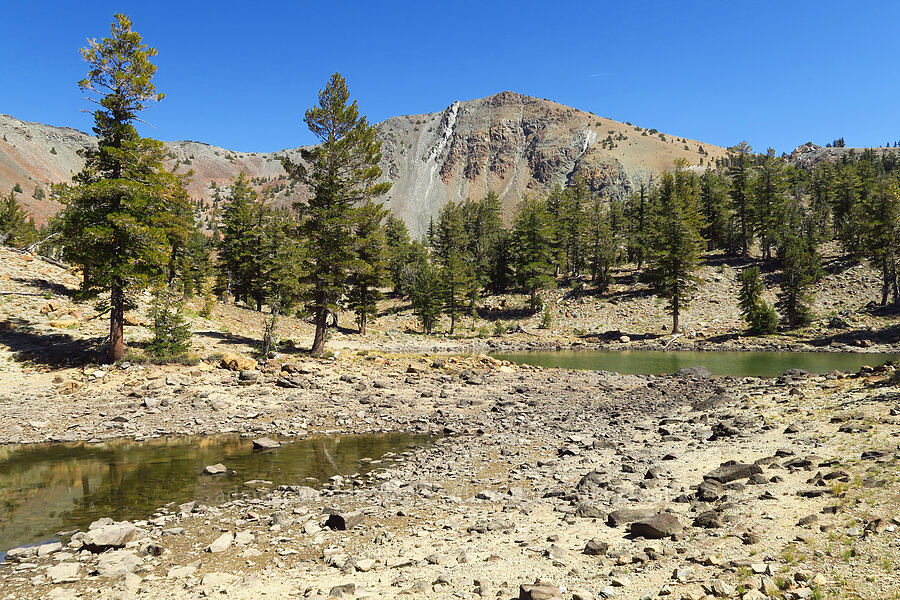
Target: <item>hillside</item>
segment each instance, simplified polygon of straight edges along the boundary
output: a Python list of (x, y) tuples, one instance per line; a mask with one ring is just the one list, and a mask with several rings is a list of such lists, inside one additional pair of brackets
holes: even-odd
[[(453, 103), (441, 112), (393, 117), (377, 125), (383, 144), (382, 170), (394, 186), (385, 200), (389, 207), (408, 224), (414, 234), (422, 234), (429, 220), (447, 201), (483, 196), (492, 190), (500, 196), (508, 215), (522, 196), (529, 193), (542, 194), (555, 184), (564, 184), (582, 172), (595, 191), (618, 197), (631, 190), (636, 182), (671, 167), (679, 157), (694, 165), (705, 164), (725, 154), (722, 148), (614, 121), (550, 101), (506, 91), (486, 98)], [(49, 183), (67, 181), (82, 165), (76, 151), (94, 143), (93, 137), (73, 129), (20, 121), (10, 116), (0, 114), (0, 191), (19, 183), (23, 189), (22, 202), (38, 222), (44, 222), (60, 207), (48, 198), (34, 199), (36, 187), (49, 191)], [(268, 153), (241, 153), (193, 141), (166, 142), (171, 167), (195, 172), (189, 190), (193, 198), (211, 202), (217, 186), (223, 186), (242, 170), (261, 188), (269, 188), (277, 204), (284, 205), (304, 197), (306, 190), (288, 184), (279, 156), (297, 154), (297, 148)]]

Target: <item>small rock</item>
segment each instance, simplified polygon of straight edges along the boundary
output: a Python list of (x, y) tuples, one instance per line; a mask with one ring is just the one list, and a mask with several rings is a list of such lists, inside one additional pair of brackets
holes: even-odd
[(206, 551), (212, 553), (217, 553), (222, 552), (228, 549), (234, 541), (234, 536), (230, 531), (222, 534), (208, 546), (207, 545)]

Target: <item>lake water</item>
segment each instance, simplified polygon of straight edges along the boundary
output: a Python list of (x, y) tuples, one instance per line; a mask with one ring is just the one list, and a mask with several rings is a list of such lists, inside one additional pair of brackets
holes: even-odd
[[(256, 479), (271, 481), (273, 485), (308, 485), (316, 487), (335, 475), (363, 474), (382, 465), (378, 460), (389, 453), (400, 453), (412, 447), (429, 445), (430, 436), (398, 434), (319, 437), (296, 440), (273, 450), (255, 451), (250, 440), (235, 434), (200, 437), (167, 437), (138, 442), (119, 440), (96, 444), (71, 443), (0, 446), (0, 555), (10, 548), (53, 539), (58, 531), (82, 529), (98, 518), (110, 517), (116, 520), (144, 519), (165, 504), (193, 501), (214, 504), (230, 500), (234, 492), (255, 492), (255, 486), (244, 483)], [(205, 475), (204, 466), (221, 463), (237, 474)]]
[(601, 370), (629, 374), (662, 374), (673, 373), (683, 368), (695, 366), (705, 366), (715, 375), (726, 376), (743, 376), (776, 377), (793, 368), (802, 369), (815, 374), (827, 373), (835, 370), (856, 371), (864, 365), (877, 366), (889, 361), (900, 361), (900, 354), (808, 352), (670, 351), (654, 351), (632, 350), (610, 351), (578, 350), (572, 351), (541, 351), (491, 354), (496, 358), (520, 364), (588, 370)]

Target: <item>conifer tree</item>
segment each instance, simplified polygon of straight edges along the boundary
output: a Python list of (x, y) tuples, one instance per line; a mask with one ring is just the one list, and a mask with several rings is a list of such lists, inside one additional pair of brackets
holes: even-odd
[(612, 280), (611, 270), (619, 261), (621, 256), (619, 242), (613, 232), (614, 228), (611, 223), (611, 209), (606, 207), (600, 197), (594, 197), (589, 217), (588, 248), (588, 260), (591, 274), (591, 278), (601, 293), (606, 292)]
[(412, 242), (407, 228), (404, 222), (393, 214), (388, 214), (384, 224), (385, 241), (388, 258), (388, 268), (394, 293), (405, 293), (402, 287), (404, 267), (410, 264), (410, 257), (412, 250)]
[(566, 192), (559, 184), (555, 184), (550, 191), (545, 202), (549, 232), (551, 243), (551, 254), (554, 267), (554, 278), (559, 276), (566, 268), (566, 252), (568, 245), (568, 232), (565, 215), (566, 211)]
[(849, 164), (838, 170), (835, 180), (834, 204), (832, 210), (835, 235), (847, 255), (852, 258), (858, 258), (861, 254), (859, 221), (860, 213), (860, 197), (864, 189), (855, 165)]
[(764, 290), (764, 285), (760, 277), (760, 269), (754, 266), (743, 269), (740, 275), (739, 305), (742, 316), (749, 325), (748, 331), (753, 334), (767, 334), (772, 333), (778, 328), (778, 316), (773, 306), (761, 298)]
[(485, 198), (475, 201), (470, 199), (463, 202), (462, 207), (468, 245), (467, 251), (471, 257), (475, 281), (470, 298), (470, 309), (474, 308), (478, 292), (488, 286), (491, 282), (491, 276), (494, 271), (494, 263), (497, 259), (497, 245), (503, 228), (502, 219), (502, 206), (498, 196), (493, 192), (489, 192)]
[(588, 213), (591, 200), (591, 193), (583, 176), (578, 175), (575, 179), (574, 184), (564, 192), (563, 199), (562, 216), (565, 238), (566, 274), (573, 276), (577, 279), (581, 274), (586, 264), (587, 258), (586, 245), (586, 237), (588, 226)]
[(780, 227), (779, 219), (782, 213), (782, 205), (785, 201), (786, 185), (784, 165), (782, 159), (776, 157), (774, 149), (769, 148), (754, 176), (751, 185), (751, 195), (754, 232), (758, 238), (762, 252), (763, 259), (768, 260), (772, 258), (772, 252)]
[(898, 239), (900, 239), (900, 183), (896, 180), (882, 182), (878, 189), (869, 197), (861, 209), (862, 215), (863, 244), (866, 256), (872, 266), (880, 271), (882, 283), (880, 303), (886, 306), (889, 294), (895, 304), (900, 300), (900, 290), (898, 290)]
[(409, 296), (411, 301), (413, 312), (419, 319), (426, 334), (431, 334), (442, 312), (443, 300), (443, 282), (440, 271), (433, 266), (430, 261), (422, 257), (413, 268), (413, 271), (409, 285)]
[(643, 267), (647, 216), (648, 218), (649, 194), (649, 183), (641, 179), (638, 189), (629, 196), (625, 211), (628, 224), (628, 233), (626, 245), (629, 259), (634, 262), (639, 270)]
[(532, 197), (528, 197), (520, 203), (512, 228), (512, 252), (516, 275), (520, 285), (528, 291), (530, 298), (530, 309), (533, 313), (538, 308), (537, 297), (538, 291), (555, 285), (551, 220), (546, 208), (546, 202)]
[(750, 245), (752, 238), (752, 228), (750, 198), (750, 179), (752, 167), (752, 158), (753, 150), (751, 145), (744, 140), (735, 146), (728, 148), (729, 162), (729, 171), (731, 185), (729, 190), (733, 208), (737, 221), (737, 239), (739, 243), (741, 257), (749, 257)]
[(820, 265), (811, 231), (811, 227), (799, 198), (791, 197), (786, 201), (781, 217), (782, 228), (779, 236), (778, 257), (780, 263), (781, 279), (776, 305), (786, 326), (790, 329), (807, 325), (812, 321), (813, 315), (811, 306), (813, 301), (811, 287), (820, 275)]
[(377, 303), (383, 296), (380, 288), (384, 286), (389, 276), (387, 244), (381, 222), (387, 214), (386, 210), (374, 202), (368, 202), (356, 210), (356, 221), (354, 235), (354, 257), (348, 268), (350, 283), (347, 298), (349, 307), (355, 312), (360, 335), (366, 335), (368, 318), (377, 315)]
[(301, 218), (301, 234), (307, 246), (315, 251), (307, 253), (306, 276), (308, 287), (307, 307), (312, 312), (316, 330), (311, 350), (314, 356), (324, 353), (328, 317), (337, 307), (346, 290), (348, 270), (354, 257), (352, 234), (355, 223), (354, 206), (382, 195), (391, 187), (389, 182), (377, 183), (380, 176), (381, 143), (376, 136), (376, 131), (359, 112), (357, 101), (351, 101), (345, 79), (335, 72), (318, 97), (318, 105), (306, 111), (304, 121), (320, 143), (314, 147), (301, 149), (302, 162), (295, 163), (285, 157), (282, 162), (291, 179), (309, 187), (312, 195), (306, 202), (296, 203), (295, 208)]
[(461, 204), (450, 202), (441, 209), (438, 220), (435, 226), (433, 255), (441, 270), (444, 294), (444, 311), (450, 318), (450, 326), (449, 333), (453, 334), (457, 320), (463, 313), (475, 285), (474, 266), (468, 251), (469, 242), (465, 226), (465, 214)]
[(811, 214), (815, 228), (816, 238), (821, 241), (830, 239), (833, 233), (832, 226), (832, 207), (835, 203), (834, 196), (835, 191), (834, 174), (834, 168), (829, 162), (822, 162), (814, 167), (810, 175), (809, 191), (811, 196)]
[(511, 282), (512, 260), (511, 236), (509, 231), (505, 229), (501, 229), (494, 244), (493, 253), (491, 260), (490, 286), (493, 294), (501, 294), (505, 293)]
[(281, 315), (286, 314), (302, 299), (303, 290), (302, 284), (306, 250), (296, 233), (297, 225), (292, 215), (286, 210), (267, 209), (263, 213), (258, 261), (259, 267), (259, 294), (270, 309), (269, 316), (266, 321), (259, 353), (262, 358), (268, 358), (279, 347), (276, 335), (278, 319)]
[(33, 220), (28, 218), (27, 214), (18, 203), (15, 192), (11, 191), (5, 196), (0, 199), (0, 243), (16, 247), (24, 246), (36, 240), (38, 236)]
[(668, 298), (673, 321), (672, 333), (678, 333), (680, 312), (688, 306), (690, 299), (700, 280), (695, 273), (701, 262), (701, 253), (705, 243), (700, 233), (704, 223), (699, 202), (699, 183), (696, 176), (684, 169), (684, 163), (676, 165), (676, 171), (664, 173), (653, 192), (652, 205), (648, 228), (647, 258), (649, 267), (647, 274), (661, 297)]
[(226, 282), (226, 294), (232, 294), (236, 300), (255, 301), (257, 309), (261, 309), (264, 295), (261, 283), (262, 260), (264, 255), (263, 247), (268, 210), (251, 184), (245, 173), (241, 172), (232, 182), (228, 194), (225, 198), (220, 230), (221, 238), (218, 244), (219, 265)]
[(212, 239), (201, 231), (198, 227), (194, 226), (190, 231), (184, 244), (176, 254), (176, 264), (175, 268), (182, 282), (184, 295), (189, 298), (203, 289), (207, 281), (213, 274), (212, 253), (214, 245)]
[(154, 357), (165, 359), (177, 357), (186, 354), (190, 348), (191, 331), (189, 324), (183, 315), (183, 302), (176, 297), (176, 292), (170, 282), (160, 282), (154, 287), (153, 300), (150, 309), (151, 329), (153, 336), (147, 346), (147, 352)]
[(730, 244), (732, 236), (730, 229), (733, 216), (729, 202), (727, 182), (721, 174), (708, 168), (700, 177), (701, 200), (707, 225), (702, 232), (703, 236), (708, 240), (708, 250), (731, 248)]
[(132, 21), (124, 14), (116, 14), (110, 37), (91, 41), (81, 54), (89, 64), (89, 73), (78, 85), (99, 107), (93, 112), (98, 146), (84, 151), (85, 166), (74, 178), (75, 185), (58, 189), (65, 207), (57, 221), (62, 240), (64, 258), (82, 268), (83, 278), (80, 296), (94, 297), (106, 291), (109, 295), (109, 345), (107, 355), (111, 362), (124, 356), (124, 312), (134, 294), (164, 275), (171, 258), (170, 234), (176, 226), (174, 221), (190, 214), (189, 200), (182, 187), (183, 180), (163, 170), (163, 144), (140, 136), (132, 123), (146, 106), (163, 98), (151, 82), (157, 68), (149, 61), (157, 51), (143, 43), (140, 35), (132, 30)]

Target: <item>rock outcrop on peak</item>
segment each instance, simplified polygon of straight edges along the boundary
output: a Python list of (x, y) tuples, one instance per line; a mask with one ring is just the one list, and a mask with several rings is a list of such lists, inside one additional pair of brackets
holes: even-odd
[[(639, 182), (673, 166), (675, 159), (685, 159), (691, 165), (708, 164), (725, 155), (723, 148), (600, 117), (558, 103), (506, 91), (481, 99), (453, 103), (440, 112), (393, 117), (376, 125), (383, 145), (382, 167), (385, 179), (394, 183), (384, 202), (419, 236), (446, 202), (481, 197), (493, 191), (501, 198), (507, 220), (520, 200), (528, 194), (545, 194), (554, 184), (565, 185), (581, 174), (593, 191), (611, 197), (623, 197)], [(71, 129), (21, 121), (10, 116), (0, 115), (0, 192), (19, 184), (24, 189), (19, 200), (40, 224), (61, 208), (49, 197), (49, 184), (68, 181), (83, 163), (77, 151), (95, 144), (93, 136)], [(241, 153), (193, 141), (166, 142), (169, 167), (194, 173), (189, 189), (192, 197), (210, 207), (232, 178), (243, 170), (260, 190), (266, 189), (274, 204), (286, 206), (305, 197), (308, 190), (290, 183), (281, 165), (281, 156), (298, 157), (299, 148), (267, 153)]]

